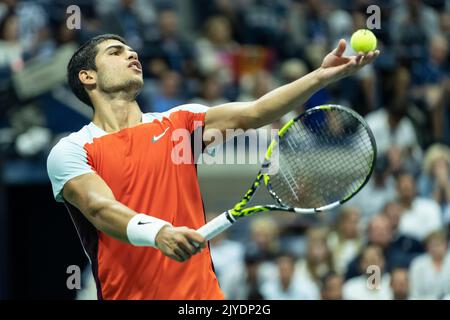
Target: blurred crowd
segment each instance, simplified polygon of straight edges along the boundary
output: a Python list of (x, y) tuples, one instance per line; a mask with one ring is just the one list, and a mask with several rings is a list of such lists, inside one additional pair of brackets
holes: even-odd
[[(2, 0), (0, 4), (0, 152), (7, 161), (31, 161), (44, 168), (47, 151), (61, 135), (89, 121), (85, 114), (81, 119), (77, 103), (64, 82), (34, 96), (22, 97), (16, 88), (14, 78), (38, 60), (50, 63), (58, 50), (68, 44), (78, 45), (97, 34), (114, 33), (123, 36), (138, 53), (143, 66), (145, 85), (138, 99), (143, 112), (160, 112), (190, 101), (212, 106), (229, 101), (247, 101), (258, 98), (276, 87), (298, 78), (320, 66), (323, 57), (343, 38), (348, 40), (355, 30), (366, 27), (367, 7), (374, 4), (380, 6), (380, 29), (374, 29), (381, 55), (373, 65), (367, 66), (357, 74), (316, 92), (296, 113), (317, 105), (331, 103), (352, 107), (365, 117), (375, 136), (378, 148), (378, 157), (373, 176), (366, 187), (347, 205), (333, 213), (311, 217), (297, 217), (284, 214), (264, 215), (249, 219), (246, 237), (223, 234), (212, 241), (211, 246), (215, 268), (223, 290), (229, 299), (437, 299), (450, 298), (450, 253), (448, 249), (450, 225), (450, 66), (449, 62), (450, 28), (450, 0), (384, 0), (380, 1), (306, 0), (110, 0), (95, 1), (36, 0)], [(81, 29), (68, 29), (66, 8), (74, 3), (81, 8)], [(370, 277), (379, 271), (381, 275), (379, 281)], [(348, 47), (345, 54), (353, 53)]]

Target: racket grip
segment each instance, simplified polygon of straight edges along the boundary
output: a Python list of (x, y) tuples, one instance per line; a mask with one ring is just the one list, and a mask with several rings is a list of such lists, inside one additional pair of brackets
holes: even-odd
[(237, 220), (227, 211), (226, 211), (209, 222), (196, 231), (208, 241), (225, 230), (229, 228)]

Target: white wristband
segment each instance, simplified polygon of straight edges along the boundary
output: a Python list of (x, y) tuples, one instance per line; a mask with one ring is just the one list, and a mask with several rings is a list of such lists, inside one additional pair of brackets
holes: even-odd
[(130, 220), (127, 226), (127, 236), (130, 243), (136, 246), (147, 246), (156, 247), (156, 243), (155, 240), (158, 233), (163, 226), (168, 225), (173, 226), (166, 221), (144, 214), (137, 214)]

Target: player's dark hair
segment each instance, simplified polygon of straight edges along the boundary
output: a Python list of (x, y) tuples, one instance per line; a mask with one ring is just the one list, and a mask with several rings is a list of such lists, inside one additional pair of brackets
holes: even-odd
[(96, 70), (95, 58), (98, 52), (97, 45), (107, 40), (117, 40), (126, 45), (126, 41), (121, 37), (113, 34), (104, 34), (95, 37), (83, 44), (72, 56), (67, 67), (68, 82), (70, 87), (73, 92), (81, 101), (90, 106), (94, 107), (84, 87), (79, 78), (79, 72), (82, 70)]

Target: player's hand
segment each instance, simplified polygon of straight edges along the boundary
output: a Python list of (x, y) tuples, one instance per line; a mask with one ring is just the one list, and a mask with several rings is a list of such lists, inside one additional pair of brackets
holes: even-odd
[(337, 47), (325, 57), (319, 70), (320, 79), (329, 83), (350, 75), (362, 68), (364, 66), (374, 61), (379, 56), (380, 52), (379, 50), (371, 51), (365, 54), (359, 52), (357, 55), (347, 56), (342, 56), (346, 48), (346, 41), (341, 38)]
[[(187, 261), (189, 258), (198, 253), (206, 246), (206, 242), (204, 238), (194, 230), (186, 227), (178, 227), (164, 226), (158, 233), (155, 240), (157, 248), (166, 256), (179, 262)], [(195, 247), (194, 243), (199, 245)]]

